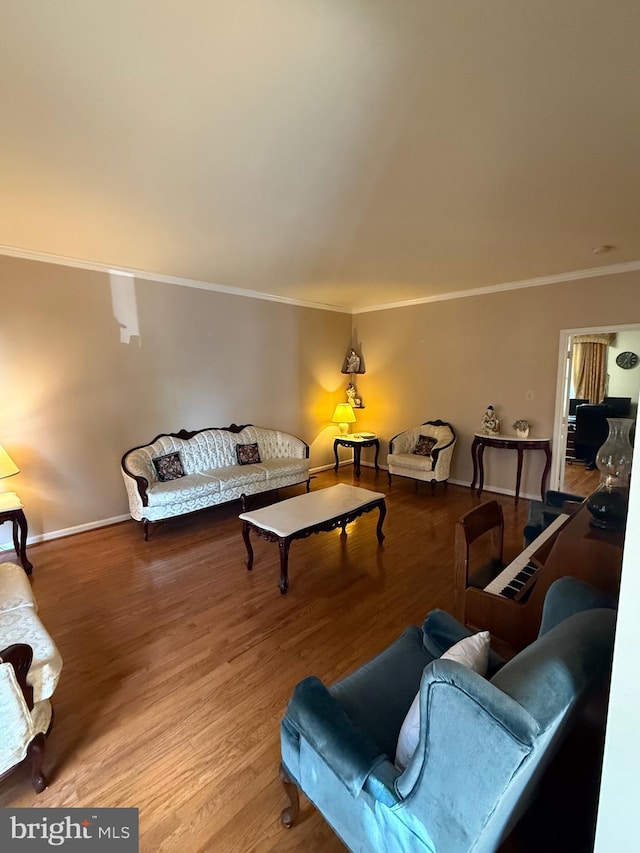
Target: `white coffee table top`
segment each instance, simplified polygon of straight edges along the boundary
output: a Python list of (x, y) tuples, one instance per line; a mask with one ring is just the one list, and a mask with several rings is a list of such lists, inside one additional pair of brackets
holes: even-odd
[(282, 537), (286, 537), (306, 528), (348, 513), (374, 501), (384, 498), (384, 494), (363, 488), (350, 486), (346, 484), (338, 484), (334, 486), (297, 496), (255, 511), (242, 513), (239, 518)]

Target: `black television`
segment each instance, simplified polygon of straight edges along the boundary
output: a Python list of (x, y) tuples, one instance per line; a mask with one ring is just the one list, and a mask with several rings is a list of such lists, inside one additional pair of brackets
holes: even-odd
[(611, 408), (613, 417), (625, 418), (630, 416), (631, 412), (631, 397), (605, 397), (603, 402)]
[(578, 405), (588, 404), (590, 399), (580, 398), (570, 398), (569, 403), (569, 416), (576, 416), (576, 410)]

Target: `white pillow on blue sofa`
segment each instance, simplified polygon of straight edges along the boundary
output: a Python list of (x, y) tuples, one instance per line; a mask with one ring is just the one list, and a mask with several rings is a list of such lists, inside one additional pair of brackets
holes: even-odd
[[(484, 677), (487, 673), (490, 642), (490, 632), (482, 631), (458, 642), (441, 655), (441, 659), (453, 660), (473, 670)], [(395, 761), (396, 766), (402, 770), (407, 766), (418, 744), (420, 731), (420, 718), (419, 691), (418, 691), (403, 722), (398, 739)]]

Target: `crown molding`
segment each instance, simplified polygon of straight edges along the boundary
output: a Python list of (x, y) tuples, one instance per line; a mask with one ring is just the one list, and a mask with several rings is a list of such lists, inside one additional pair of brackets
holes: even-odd
[(411, 300), (383, 304), (366, 308), (354, 308), (351, 313), (358, 314), (400, 308), (428, 303), (446, 301), (532, 287), (544, 286), (551, 284), (636, 271), (640, 271), (640, 260), (598, 267), (523, 280), (452, 292)]
[(640, 271), (640, 260), (610, 265), (475, 288), (362, 308), (349, 308), (279, 296), (262, 292), (132, 268), (121, 267), (43, 252), (8, 246), (0, 245), (0, 255), (118, 275), (223, 293), (231, 295), (281, 303), (301, 307), (354, 315), (464, 298), (526, 288), (630, 272)]
[(133, 268), (119, 267), (107, 264), (4, 245), (0, 245), (0, 255), (39, 262), (71, 267), (113, 275), (118, 275), (145, 280), (171, 284), (178, 286), (214, 291), (237, 296), (281, 303), (306, 308), (352, 314), (352, 309), (327, 304), (311, 302), (267, 293), (181, 277), (152, 272)]

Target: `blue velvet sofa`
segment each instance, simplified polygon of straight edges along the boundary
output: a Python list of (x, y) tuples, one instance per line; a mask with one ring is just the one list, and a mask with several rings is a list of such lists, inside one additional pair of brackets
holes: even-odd
[[(327, 688), (315, 676), (298, 683), (281, 724), (281, 777), (292, 804), (281, 813), (283, 826), (292, 827), (299, 813), (298, 788), (306, 794), (351, 851), (390, 853), (451, 853), (495, 851), (514, 826), (534, 796), (542, 774), (568, 732), (573, 719), (592, 692), (606, 684), (610, 669), (616, 615), (600, 592), (569, 576), (556, 581), (548, 590), (538, 639), (506, 663), (492, 652), (487, 679), (451, 660), (439, 660), (440, 655), (470, 632), (445, 611), (431, 611), (421, 628), (409, 627), (396, 642), (352, 674)], [(420, 734), (418, 747), (403, 772), (393, 764), (396, 742), (405, 714), (418, 690), (420, 694)]]

